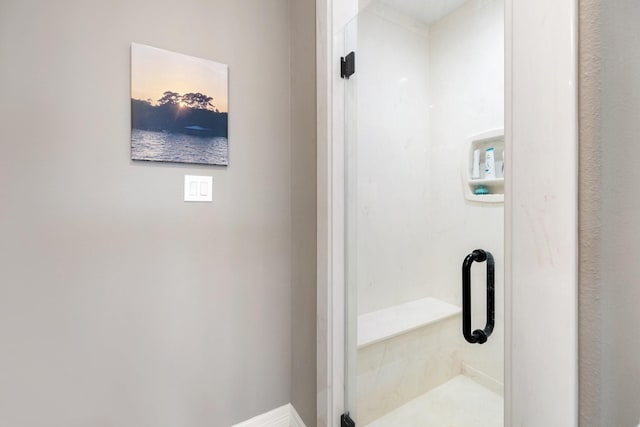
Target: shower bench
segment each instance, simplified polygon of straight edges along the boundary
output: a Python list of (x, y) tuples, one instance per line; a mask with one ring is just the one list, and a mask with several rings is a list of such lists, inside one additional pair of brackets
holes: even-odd
[(461, 313), (461, 308), (438, 299), (429, 297), (394, 306), (358, 316), (358, 322), (357, 345), (359, 349), (364, 347), (428, 325), (436, 323)]
[(357, 369), (358, 411), (357, 416), (361, 424), (365, 425), (430, 390), (444, 383), (462, 372), (462, 361), (460, 349), (464, 344), (461, 332), (461, 308), (435, 298), (425, 298), (391, 307), (358, 316), (357, 332)]

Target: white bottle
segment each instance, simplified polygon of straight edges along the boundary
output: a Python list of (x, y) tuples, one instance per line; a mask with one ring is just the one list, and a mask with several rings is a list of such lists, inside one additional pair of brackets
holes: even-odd
[(473, 160), (472, 173), (471, 178), (474, 179), (479, 179), (480, 177), (480, 151), (479, 149), (475, 149), (473, 153)]
[(485, 154), (485, 162), (484, 179), (495, 179), (496, 177), (495, 168), (494, 149), (495, 148), (491, 147), (486, 149)]

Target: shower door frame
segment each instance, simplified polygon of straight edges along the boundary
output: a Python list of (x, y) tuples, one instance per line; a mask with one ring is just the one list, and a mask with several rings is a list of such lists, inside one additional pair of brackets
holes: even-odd
[[(577, 0), (505, 0), (505, 155), (507, 163), (505, 201), (505, 426), (522, 425), (533, 427), (551, 425), (578, 426), (577, 295), (577, 185), (578, 181), (577, 144), (578, 129), (577, 100)], [(345, 364), (344, 237), (344, 84), (339, 75), (339, 59), (344, 53), (340, 31), (358, 12), (358, 0), (317, 0), (317, 161), (318, 256), (317, 307), (317, 427), (336, 427), (344, 410)], [(511, 143), (518, 140), (514, 150)]]

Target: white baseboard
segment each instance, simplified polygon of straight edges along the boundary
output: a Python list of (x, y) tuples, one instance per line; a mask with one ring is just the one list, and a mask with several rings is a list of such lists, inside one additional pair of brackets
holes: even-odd
[(306, 427), (303, 421), (293, 406), (293, 405), (289, 404), (290, 409), (291, 423), (291, 427)]
[(305, 427), (305, 425), (294, 407), (290, 403), (283, 406), (252, 418), (246, 421), (236, 424), (231, 427)]

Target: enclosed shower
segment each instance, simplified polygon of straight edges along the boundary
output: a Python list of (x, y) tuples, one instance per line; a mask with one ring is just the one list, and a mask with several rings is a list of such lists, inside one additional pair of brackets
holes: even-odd
[(504, 5), (502, 0), (361, 0), (360, 13), (344, 30), (345, 140), (346, 274), (347, 364), (346, 408), (357, 425), (384, 426), (503, 426), (504, 364), (504, 167), (504, 91)]

